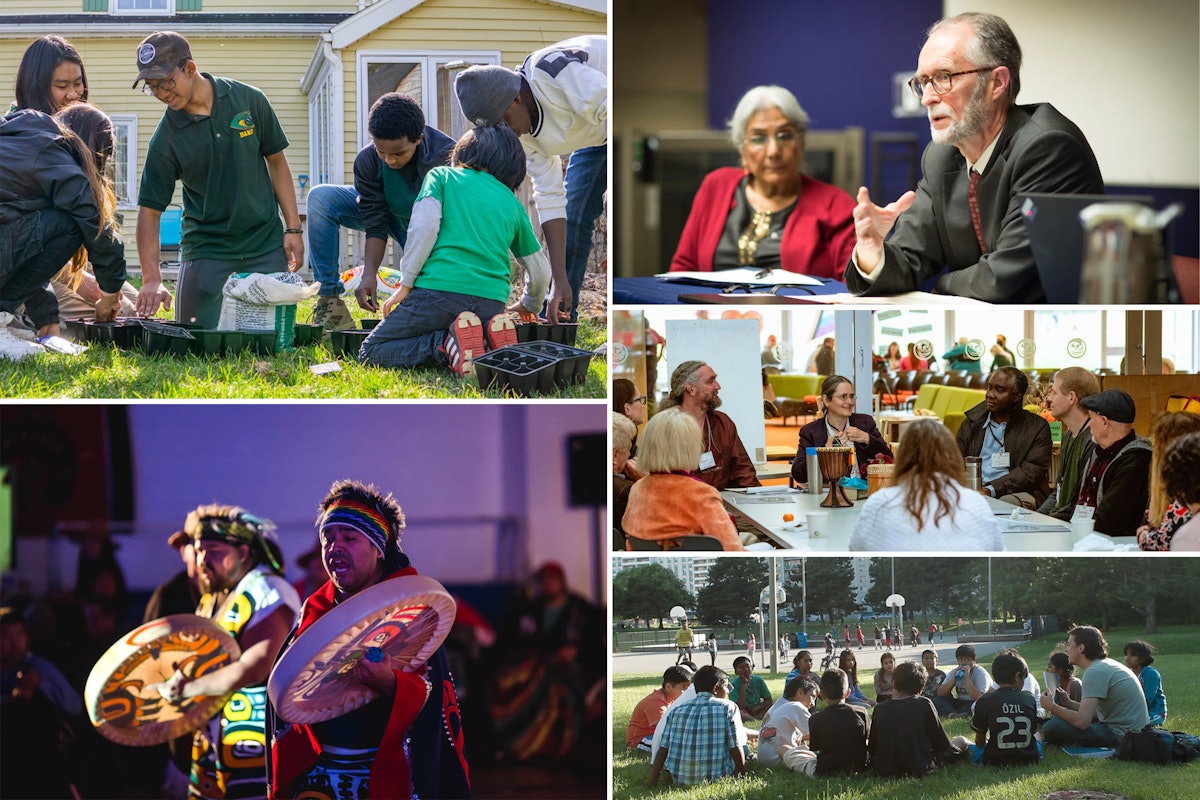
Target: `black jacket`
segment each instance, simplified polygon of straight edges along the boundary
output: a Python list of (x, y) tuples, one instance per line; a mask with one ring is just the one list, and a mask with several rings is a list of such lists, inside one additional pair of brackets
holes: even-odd
[[(865, 476), (867, 463), (877, 454), (893, 454), (871, 415), (855, 413), (850, 415), (848, 425), (868, 433), (870, 440), (864, 444), (855, 444), (855, 454), (861, 477)], [(825, 418), (821, 417), (801, 427), (799, 436), (797, 453), (792, 463), (791, 472), (793, 479), (798, 483), (807, 483), (807, 447), (825, 447), (828, 440), (828, 433)]]
[[(392, 226), (393, 216), (386, 200), (382, 170), (388, 168), (376, 151), (373, 144), (369, 144), (357, 153), (354, 164), (354, 182), (358, 198), (359, 213), (363, 221), (366, 238), (388, 239)], [(416, 161), (417, 177), (416, 195), (428, 172), (435, 167), (447, 165), (454, 142), (449, 136), (432, 127), (426, 125), (421, 141), (413, 157)]]
[[(100, 215), (92, 189), (71, 145), (67, 142), (53, 118), (35, 110), (23, 109), (0, 118), (0, 274), (7, 280), (10, 268), (15, 270), (18, 257), (41, 251), (43, 245), (37, 219), (39, 210), (58, 209), (70, 215), (79, 228), (100, 288), (109, 293), (117, 293), (127, 277), (124, 244), (116, 229), (100, 230)], [(46, 323), (44, 310), (26, 307), (36, 323)], [(50, 310), (57, 317), (56, 307)]]
[[(1005, 428), (1004, 448), (1010, 455), (1009, 473), (991, 482), (996, 497), (1026, 491), (1033, 496), (1038, 506), (1044, 501), (1048, 493), (1048, 477), (1052, 453), (1052, 439), (1048, 423), (1039, 416), (1018, 407), (1013, 413)], [(957, 434), (957, 442), (960, 452), (965, 456), (979, 456), (983, 445), (988, 414), (985, 402), (965, 411), (965, 418)]]

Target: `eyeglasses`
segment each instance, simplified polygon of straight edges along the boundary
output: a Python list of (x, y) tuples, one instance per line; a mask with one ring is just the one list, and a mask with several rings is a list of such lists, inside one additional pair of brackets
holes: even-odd
[[(147, 82), (142, 86), (142, 91), (146, 96), (155, 97), (162, 93), (169, 92), (175, 88), (176, 82), (174, 78), (169, 77), (152, 85)], [(174, 75), (180, 68), (178, 65), (169, 75)]]
[(940, 95), (948, 93), (953, 89), (953, 78), (958, 76), (991, 71), (998, 67), (987, 67), (977, 69), (953, 72), (940, 71), (929, 77), (915, 75), (908, 81), (908, 85), (917, 99), (922, 100), (926, 85), (932, 84), (935, 92)]
[(856, 400), (856, 394), (841, 394), (839, 395), (833, 395), (832, 398), (833, 400), (842, 401), (850, 401), (852, 402)]
[(783, 129), (775, 133), (773, 137), (765, 134), (753, 134), (745, 138), (746, 145), (753, 148), (763, 148), (772, 137), (779, 147), (791, 146), (797, 143), (800, 137), (796, 131), (789, 129)]
[(628, 404), (637, 404), (646, 405), (648, 402), (648, 396), (640, 396), (634, 398), (630, 400)]

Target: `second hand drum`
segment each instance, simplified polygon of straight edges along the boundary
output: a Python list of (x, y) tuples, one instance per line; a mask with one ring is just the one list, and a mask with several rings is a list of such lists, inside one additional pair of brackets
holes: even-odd
[(310, 724), (338, 717), (370, 702), (378, 694), (352, 677), (354, 666), (363, 658), (373, 661), (387, 661), (395, 670), (411, 662), (422, 663), (430, 659), (447, 637), (455, 619), (455, 602), (442, 585), (433, 578), (413, 575), (384, 580), (338, 604), (298, 636), (273, 669), (267, 687), (269, 697), (280, 718), (290, 723)]

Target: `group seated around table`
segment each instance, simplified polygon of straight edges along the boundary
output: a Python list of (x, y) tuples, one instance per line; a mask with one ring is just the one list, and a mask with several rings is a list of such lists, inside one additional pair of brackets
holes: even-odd
[[(678, 785), (693, 785), (753, 770), (755, 761), (763, 768), (784, 768), (808, 777), (845, 776), (868, 772), (879, 777), (922, 777), (958, 762), (997, 767), (1039, 765), (1045, 745), (1117, 747), (1126, 733), (1166, 722), (1167, 710), (1161, 675), (1151, 667), (1153, 647), (1140, 639), (1125, 645), (1125, 664), (1108, 657), (1107, 643), (1098, 628), (1080, 625), (1069, 632), (1065, 650), (1053, 653), (1046, 672), (1047, 688), (1043, 693), (1025, 658), (1016, 649), (1002, 649), (993, 656), (991, 673), (976, 661), (974, 648), (963, 644), (956, 652), (958, 666), (948, 674), (937, 668), (936, 652), (926, 649), (920, 662), (903, 660), (888, 675), (891, 693), (871, 706), (854, 703), (856, 680), (852, 669), (832, 668), (821, 674), (788, 675), (779, 699), (766, 705), (759, 730), (741, 728), (743, 720), (753, 724), (758, 717), (747, 717), (735, 697), (744, 693), (717, 667), (700, 667), (689, 691), (680, 693), (681, 677), (668, 668), (661, 687), (640, 701), (628, 726), (627, 748), (644, 751), (651, 719), (655, 716), (662, 732), (658, 750), (652, 748), (650, 786), (656, 785), (665, 770)], [(973, 737), (947, 735), (942, 718), (969, 720)], [(1082, 683), (1071, 675), (1076, 666), (1085, 670)]]

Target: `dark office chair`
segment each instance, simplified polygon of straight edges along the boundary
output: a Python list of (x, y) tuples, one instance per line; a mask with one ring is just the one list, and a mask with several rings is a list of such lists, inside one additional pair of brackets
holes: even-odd
[(633, 551), (662, 551), (658, 542), (627, 535), (626, 537)]
[(701, 534), (690, 534), (679, 537), (680, 549), (698, 551), (722, 551), (723, 547), (720, 541), (714, 537)]

